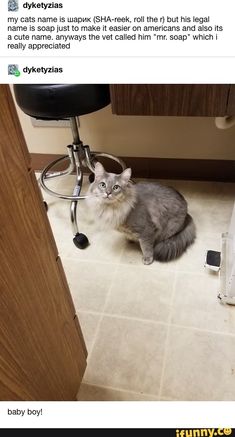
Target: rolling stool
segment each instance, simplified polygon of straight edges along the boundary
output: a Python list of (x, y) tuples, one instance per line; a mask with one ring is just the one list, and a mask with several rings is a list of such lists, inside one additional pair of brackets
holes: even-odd
[[(77, 117), (96, 111), (110, 104), (109, 85), (63, 84), (38, 84), (16, 85), (14, 86), (14, 92), (17, 104), (23, 112), (30, 116), (38, 119), (51, 120), (70, 119), (72, 133), (73, 139), (73, 143), (67, 146), (68, 154), (52, 162), (43, 169), (39, 181), (43, 189), (49, 194), (58, 198), (69, 200), (71, 203), (70, 210), (74, 244), (81, 249), (85, 248), (89, 243), (88, 238), (78, 230), (76, 211), (78, 201), (88, 196), (80, 196), (83, 178), (83, 171), (82, 166), (88, 168), (91, 172), (89, 179), (91, 183), (94, 179), (94, 167), (98, 157), (104, 157), (109, 158), (117, 162), (123, 170), (127, 167), (122, 160), (110, 154), (105, 153), (91, 152), (89, 146), (82, 143), (79, 134)], [(76, 170), (76, 183), (72, 195), (64, 195), (51, 190), (47, 187), (46, 182), (49, 179), (69, 175)], [(57, 164), (66, 160), (70, 161), (68, 167), (64, 170), (50, 173), (51, 169)]]

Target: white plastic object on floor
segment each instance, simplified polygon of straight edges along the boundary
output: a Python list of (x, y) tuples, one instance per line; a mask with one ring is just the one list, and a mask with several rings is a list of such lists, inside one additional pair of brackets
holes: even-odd
[(220, 277), (220, 291), (218, 297), (222, 303), (230, 304), (231, 305), (235, 305), (235, 204), (233, 210), (233, 211), (228, 232), (222, 234), (221, 260)]

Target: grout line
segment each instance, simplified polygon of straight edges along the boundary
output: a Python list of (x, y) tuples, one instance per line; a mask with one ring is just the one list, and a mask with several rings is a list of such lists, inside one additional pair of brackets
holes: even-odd
[[(77, 258), (74, 256), (67, 256), (60, 253), (60, 257), (62, 261), (75, 261), (79, 263), (90, 263), (110, 266), (112, 265), (116, 265), (128, 267), (133, 268), (139, 268), (147, 271), (154, 271), (158, 273), (160, 272), (156, 269), (158, 269), (159, 265), (155, 266), (149, 266), (147, 267), (143, 265), (127, 263), (121, 261), (117, 259), (116, 261), (101, 261), (94, 258)], [(181, 273), (185, 275), (196, 275), (202, 277), (206, 276), (208, 278), (208, 274), (206, 268), (204, 267), (203, 266), (204, 270), (198, 272), (195, 270), (190, 271), (185, 269), (177, 269), (176, 265), (174, 269), (165, 269), (161, 271), (161, 275), (163, 273), (169, 274), (167, 273), (174, 273), (176, 272)], [(219, 280), (219, 275), (214, 275), (211, 277), (218, 277)], [(121, 254), (123, 253), (121, 250)], [(141, 252), (140, 255), (141, 257)]]
[[(132, 268), (136, 268), (141, 269), (147, 271), (154, 271), (158, 273), (159, 273), (159, 268), (162, 270), (161, 273), (174, 273), (176, 270), (176, 266), (173, 267), (175, 268), (166, 268), (164, 263), (164, 269), (161, 269), (161, 265), (156, 262), (158, 261), (156, 261), (150, 265), (146, 266), (142, 263), (138, 264), (125, 262), (126, 261), (120, 261), (120, 265)], [(140, 249), (139, 253), (140, 259), (142, 256), (141, 249)]]
[[(178, 273), (181, 273), (185, 275), (192, 275), (202, 277), (209, 277), (210, 273), (211, 274), (210, 278), (211, 277), (215, 278), (216, 276), (219, 280), (219, 274), (215, 275), (208, 272), (208, 270), (204, 267), (203, 267), (204, 269), (202, 273), (201, 271), (197, 272), (196, 270), (192, 271), (180, 269), (176, 269), (177, 274)], [(203, 266), (203, 263), (202, 264)]]
[(95, 343), (97, 339), (99, 332), (102, 320), (103, 320), (104, 312), (108, 299), (112, 285), (116, 277), (119, 264), (117, 264), (109, 287), (107, 293), (104, 304), (103, 309), (103, 310), (100, 314), (100, 318), (98, 322), (96, 330), (93, 341), (92, 341), (88, 358), (90, 360), (94, 349)]
[(100, 326), (103, 319), (103, 315), (101, 312), (99, 315), (99, 319), (97, 323), (97, 325), (94, 336), (93, 341), (92, 339), (91, 344), (89, 350), (90, 348), (89, 352), (87, 347), (87, 352), (88, 350), (87, 358), (87, 364), (89, 359), (90, 360), (91, 355), (93, 351), (95, 344), (95, 342), (97, 338)]
[[(94, 258), (78, 258), (72, 255), (71, 257), (71, 255), (65, 256), (67, 255), (60, 254), (61, 259), (69, 261), (75, 261), (83, 263), (89, 263), (87, 262), (111, 266), (109, 265), (114, 265), (118, 264), (120, 266), (124, 266), (132, 268), (138, 268), (142, 269), (146, 271), (154, 271), (158, 273), (159, 273), (158, 267), (162, 268), (157, 263), (150, 266), (146, 266), (142, 264), (134, 264), (126, 262), (120, 261), (122, 255), (125, 248), (124, 246), (121, 251), (120, 259), (116, 258), (118, 259), (114, 261), (106, 261), (98, 260)], [(190, 275), (191, 274), (201, 276), (205, 276), (206, 269), (203, 265), (203, 261), (202, 264), (204, 270), (199, 272), (195, 270), (190, 271), (186, 269), (178, 269), (176, 264), (174, 268), (166, 268), (163, 270), (161, 270), (161, 273), (173, 273), (177, 272)], [(141, 257), (141, 253), (140, 251), (140, 255)]]
[[(147, 266), (143, 265), (145, 264), (134, 264), (126, 262), (126, 263), (120, 260), (123, 254), (125, 247), (124, 245), (120, 252), (121, 253), (120, 258), (115, 261), (101, 261), (94, 258), (86, 258), (88, 259), (80, 258), (76, 258), (76, 257), (72, 255), (73, 256), (67, 255), (69, 256), (60, 255), (62, 259), (69, 261), (75, 261), (83, 263), (88, 262), (99, 264), (108, 265), (114, 265), (118, 264), (119, 266), (123, 266), (132, 268), (136, 268), (141, 269), (144, 271), (154, 271), (158, 273), (159, 273), (158, 267), (159, 269), (160, 265), (156, 263), (155, 265)], [(174, 268), (167, 268), (161, 271), (161, 273), (175, 273), (176, 269), (176, 265)], [(183, 271), (183, 273), (192, 273), (187, 271)], [(140, 252), (140, 258), (141, 256), (141, 250)]]
[[(180, 325), (176, 323), (172, 323), (161, 321), (154, 320), (150, 319), (144, 319), (135, 317), (127, 316), (115, 313), (99, 312), (87, 310), (76, 310), (79, 312), (96, 315), (101, 315), (105, 317), (112, 318), (117, 318), (126, 320), (139, 322), (157, 325), (169, 326), (177, 328), (196, 331), (209, 334), (215, 334), (233, 337), (235, 337), (235, 331), (234, 333), (219, 331), (217, 331), (190, 326), (184, 325)], [(176, 275), (179, 272), (175, 272)]]
[(172, 323), (171, 326), (173, 327), (196, 331), (209, 334), (220, 335), (232, 337), (235, 337), (235, 331), (234, 333), (218, 331), (210, 330), (196, 327), (183, 325), (180, 325)]
[[(143, 264), (134, 264), (126, 262), (121, 261), (121, 257), (125, 248), (124, 245), (122, 249), (120, 252), (121, 253), (120, 258), (115, 261), (101, 261), (94, 258), (80, 259), (79, 259), (74, 256), (66, 256), (60, 255), (63, 259), (81, 262), (90, 262), (100, 264), (104, 264), (109, 265), (114, 264), (114, 265), (118, 263), (121, 266), (126, 266), (132, 268), (139, 268), (147, 271), (151, 270), (159, 273), (158, 266), (159, 268), (159, 264), (152, 265), (150, 266), (146, 266)], [(165, 269), (160, 273), (175, 273), (176, 269), (176, 265), (174, 268)], [(141, 256), (141, 250), (140, 252), (140, 258)]]
[(168, 320), (169, 323), (168, 324), (166, 337), (164, 351), (163, 358), (161, 375), (160, 379), (159, 394), (159, 399), (160, 399), (162, 395), (163, 383), (165, 371), (167, 356), (168, 347), (169, 343), (170, 331), (171, 325), (171, 321), (173, 309), (173, 305), (174, 299), (176, 292), (176, 286), (178, 274), (177, 270), (175, 273), (173, 285), (173, 290), (171, 298), (170, 306), (170, 310)]
[(103, 312), (93, 311), (91, 310), (77, 309), (78, 314), (82, 313), (90, 315), (100, 316), (103, 315)]
[[(90, 361), (91, 357), (95, 344), (98, 334), (101, 323), (103, 319), (103, 315), (101, 312), (99, 315), (100, 317), (98, 322), (97, 325), (94, 336), (93, 341), (92, 341), (90, 346), (90, 350), (87, 357), (87, 364), (89, 359)], [(79, 315), (79, 310), (78, 313)]]
[(116, 264), (116, 266), (115, 271), (106, 296), (105, 302), (103, 308), (103, 315), (105, 314), (105, 310), (107, 306), (109, 297), (110, 296), (113, 285), (117, 276), (118, 269), (120, 265), (120, 260), (123, 254), (125, 248), (123, 244), (121, 252), (120, 253), (119, 263)]
[(85, 380), (84, 378), (82, 381), (82, 384), (92, 386), (115, 391), (121, 391), (127, 393), (136, 394), (134, 395), (139, 395), (143, 396), (156, 398), (156, 401), (158, 401), (158, 396), (153, 394), (153, 395), (148, 393), (135, 391), (130, 389), (131, 390), (120, 388), (115, 387), (111, 386), (108, 386), (100, 384), (91, 383)]
[(112, 318), (118, 318), (120, 319), (132, 321), (144, 323), (148, 323), (156, 325), (161, 325), (168, 326), (169, 323), (167, 322), (149, 319), (145, 319), (136, 317), (122, 315), (120, 314), (104, 312), (103, 314), (105, 317)]
[(76, 258), (75, 256), (63, 256), (61, 253), (60, 255), (61, 259), (65, 261), (75, 261), (79, 263), (90, 263), (100, 265), (105, 265), (107, 266), (120, 264), (119, 263), (117, 260), (116, 262), (102, 261), (95, 259), (91, 258), (93, 259)]
[(126, 316), (121, 314), (116, 313), (100, 312), (101, 313), (94, 311), (87, 310), (89, 311), (83, 310), (79, 311), (81, 312), (85, 312), (90, 314), (99, 315), (101, 314), (106, 317), (111, 318), (118, 318), (126, 320), (130, 320), (132, 321), (149, 323), (159, 325), (157, 324), (168, 325), (168, 323), (161, 321), (139, 318), (130, 316)]

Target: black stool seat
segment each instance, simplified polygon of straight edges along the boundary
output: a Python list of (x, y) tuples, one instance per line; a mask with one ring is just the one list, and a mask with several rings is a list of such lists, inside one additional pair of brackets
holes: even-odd
[(109, 86), (105, 84), (98, 85), (94, 84), (34, 84), (20, 85), (14, 85), (14, 92), (17, 103), (24, 113), (25, 112), (29, 116), (41, 119), (59, 119), (75, 117), (90, 113), (98, 110), (108, 105), (110, 102)]

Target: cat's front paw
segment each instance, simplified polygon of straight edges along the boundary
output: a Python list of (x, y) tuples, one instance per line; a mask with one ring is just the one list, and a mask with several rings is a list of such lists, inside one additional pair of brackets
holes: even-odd
[(152, 257), (143, 257), (143, 259), (142, 259), (144, 264), (147, 265), (149, 265), (153, 263), (154, 258)]

